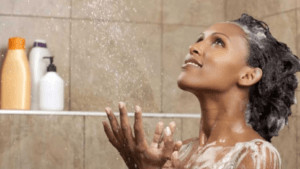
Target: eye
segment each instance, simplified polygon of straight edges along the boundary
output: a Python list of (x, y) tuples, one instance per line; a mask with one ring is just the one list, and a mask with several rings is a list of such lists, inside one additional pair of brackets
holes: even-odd
[(200, 36), (198, 40), (195, 42), (197, 43), (203, 40), (203, 36)]
[(214, 47), (216, 45), (220, 46), (225, 47), (225, 45), (224, 41), (220, 38), (216, 38), (213, 43)]

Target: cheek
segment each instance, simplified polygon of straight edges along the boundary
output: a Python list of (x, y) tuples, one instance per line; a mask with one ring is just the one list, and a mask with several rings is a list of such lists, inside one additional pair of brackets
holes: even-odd
[(210, 77), (208, 77), (209, 79), (214, 80), (217, 82), (215, 83), (220, 83), (224, 85), (226, 84), (231, 85), (237, 82), (238, 78), (238, 75), (241, 68), (241, 64), (238, 63), (231, 59), (228, 59), (224, 57), (224, 59), (219, 59), (211, 60), (211, 61), (210, 65), (208, 62), (205, 72), (209, 72)]

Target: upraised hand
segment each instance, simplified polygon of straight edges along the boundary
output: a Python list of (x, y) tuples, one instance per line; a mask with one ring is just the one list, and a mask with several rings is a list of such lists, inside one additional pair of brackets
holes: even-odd
[[(149, 146), (145, 138), (145, 134), (143, 128), (141, 107), (137, 106), (136, 105), (135, 109), (134, 136), (131, 128), (129, 121), (126, 108), (124, 103), (120, 102), (119, 104), (120, 118), (120, 126), (115, 116), (110, 108), (105, 109), (111, 126), (105, 121), (103, 123), (104, 129), (107, 136), (110, 142), (119, 152), (126, 164), (129, 169), (161, 169), (165, 164), (167, 160), (170, 160), (173, 152), (178, 150), (182, 144), (181, 141), (176, 142), (176, 144), (173, 140), (173, 134), (175, 130), (175, 122), (171, 122), (164, 130), (164, 126), (162, 122), (157, 123), (153, 139), (151, 144)], [(172, 168), (172, 165), (169, 167)], [(177, 153), (175, 152), (173, 155)]]

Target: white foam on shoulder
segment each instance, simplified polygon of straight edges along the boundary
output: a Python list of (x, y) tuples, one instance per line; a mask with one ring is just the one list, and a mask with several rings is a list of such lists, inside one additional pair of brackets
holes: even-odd
[[(244, 142), (236, 143), (235, 146), (227, 147), (229, 146), (216, 146), (215, 142), (208, 144), (203, 147), (199, 147), (199, 148), (191, 157), (188, 162), (184, 167), (185, 169), (189, 168), (190, 169), (203, 169), (207, 168), (216, 169), (234, 169), (238, 167), (246, 156), (250, 156), (256, 169), (260, 169), (275, 168), (281, 169), (281, 161), (280, 156), (278, 152), (274, 146), (270, 143), (266, 141), (259, 139), (255, 139), (248, 142)], [(180, 157), (187, 157), (181, 154)], [(181, 151), (182, 154), (185, 151)], [(191, 150), (187, 151), (190, 152)], [(269, 161), (266, 160), (269, 159)]]

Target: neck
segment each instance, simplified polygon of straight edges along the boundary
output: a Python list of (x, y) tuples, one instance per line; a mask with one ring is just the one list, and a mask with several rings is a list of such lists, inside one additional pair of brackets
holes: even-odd
[(249, 100), (248, 97), (248, 89), (243, 89), (236, 87), (222, 93), (218, 92), (202, 92), (196, 95), (200, 103), (201, 109), (201, 119), (199, 137), (201, 145), (215, 141), (223, 143), (229, 142), (232, 140), (232, 136), (236, 136), (243, 133), (247, 130), (249, 130), (249, 126), (246, 125), (245, 118), (245, 113), (247, 104)]

